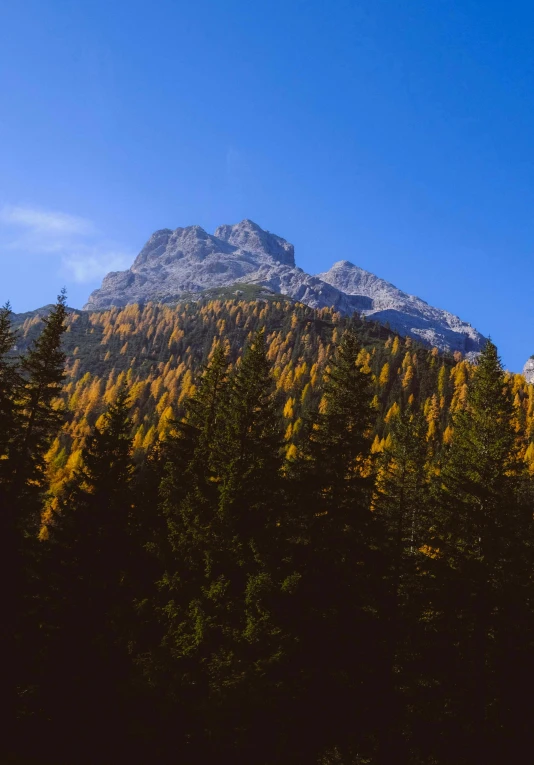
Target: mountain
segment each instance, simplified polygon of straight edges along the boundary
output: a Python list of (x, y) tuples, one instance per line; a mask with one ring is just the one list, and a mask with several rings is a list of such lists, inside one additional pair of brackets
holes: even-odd
[(486, 339), (476, 329), (449, 312), (433, 307), (418, 297), (405, 293), (390, 283), (356, 266), (347, 260), (336, 262), (329, 271), (319, 274), (319, 278), (349, 296), (364, 296), (370, 300), (372, 307), (361, 312), (383, 324), (388, 323), (393, 329), (401, 334), (415, 337), (425, 343), (442, 349), (459, 350), (467, 354), (480, 351)]
[(391, 284), (345, 260), (335, 263), (329, 271), (315, 276), (308, 274), (295, 265), (294, 246), (284, 239), (265, 230), (248, 219), (234, 225), (221, 225), (212, 236), (198, 226), (155, 231), (128, 270), (107, 274), (101, 287), (91, 294), (84, 309), (92, 310), (150, 301), (164, 303), (170, 303), (210, 290), (246, 283), (262, 286), (266, 290), (284, 295), (313, 308), (333, 307), (343, 314), (359, 313), (391, 326), (394, 330), (444, 350), (459, 351), (470, 357), (480, 351), (485, 338), (470, 325), (448, 312), (430, 306), (421, 299), (403, 292)]
[(528, 383), (534, 383), (534, 356), (531, 356), (527, 361), (524, 366), (523, 370), (523, 374)]

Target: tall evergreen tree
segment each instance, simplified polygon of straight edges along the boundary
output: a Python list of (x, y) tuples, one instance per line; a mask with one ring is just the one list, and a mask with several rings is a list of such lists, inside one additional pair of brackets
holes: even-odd
[(511, 699), (503, 687), (506, 665), (515, 666), (513, 634), (518, 641), (516, 648), (525, 643), (519, 639), (516, 620), (527, 615), (525, 609), (531, 579), (529, 557), (532, 532), (532, 512), (522, 501), (520, 488), (522, 467), (518, 457), (513, 419), (513, 402), (495, 345), (489, 340), (482, 353), (468, 392), (466, 407), (457, 413), (454, 420), (454, 436), (448, 461), (444, 469), (438, 537), (434, 543), (441, 558), (447, 562), (451, 575), (448, 603), (442, 604), (448, 620), (449, 637), (458, 647), (458, 654), (446, 668), (450, 705), (454, 706), (468, 760), (491, 763), (502, 762), (507, 753), (502, 748), (509, 732)]
[(176, 705), (183, 720), (183, 742), (188, 730), (193, 742), (192, 748), (200, 750), (205, 736), (206, 716), (202, 709), (209, 694), (209, 680), (203, 672), (199, 655), (205, 652), (210, 625), (202, 608), (201, 598), (207, 583), (217, 536), (218, 477), (214, 472), (214, 457), (219, 445), (228, 387), (228, 359), (223, 346), (218, 345), (200, 378), (195, 393), (186, 403), (186, 414), (182, 421), (175, 423), (175, 430), (163, 446), (164, 476), (159, 489), (160, 510), (165, 522), (166, 534), (153, 543), (153, 547), (161, 566), (161, 576), (151, 602), (145, 604), (145, 609), (154, 613), (160, 624), (160, 640), (138, 658), (152, 688), (165, 688), (169, 697)]
[[(420, 605), (427, 560), (421, 549), (427, 534), (430, 488), (428, 473), (429, 446), (426, 439), (426, 423), (422, 415), (407, 407), (392, 420), (390, 434), (390, 444), (381, 455), (378, 467), (376, 493), (373, 503), (375, 514), (381, 525), (381, 551), (384, 561), (384, 588), (379, 599), (385, 637), (385, 652), (382, 668), (383, 695), (380, 719), (383, 723), (379, 744), (379, 761), (386, 764), (396, 760), (403, 762), (409, 758), (409, 728), (413, 726), (414, 706), (409, 719), (403, 718), (406, 703), (419, 679), (414, 659), (418, 651), (418, 609)], [(400, 690), (410, 695), (403, 698)]]
[(13, 330), (11, 319), (11, 310), (9, 302), (0, 309), (0, 493), (4, 487), (8, 473), (10, 445), (16, 433), (17, 423), (17, 397), (20, 393), (21, 379), (16, 360), (11, 357), (16, 344), (16, 334)]
[(281, 628), (280, 616), (289, 598), (283, 584), (287, 574), (283, 562), (280, 528), (284, 521), (284, 499), (282, 481), (282, 433), (279, 406), (274, 397), (274, 382), (268, 360), (264, 330), (259, 330), (253, 337), (230, 379), (220, 451), (218, 457), (219, 492), (217, 514), (220, 524), (220, 533), (210, 575), (213, 582), (224, 586), (210, 605), (219, 633), (216, 661), (221, 670), (217, 683), (231, 691), (222, 696), (225, 712), (224, 717), (236, 731), (240, 727), (243, 731), (238, 747), (252, 754), (254, 745), (267, 757), (269, 747), (274, 753), (281, 744), (283, 720), (268, 713), (280, 700), (279, 688), (283, 666), (287, 670), (287, 637)]
[[(163, 579), (174, 599), (164, 607), (168, 622), (164, 643), (173, 661), (186, 702), (196, 713), (206, 732), (213, 737), (215, 749), (228, 751), (236, 762), (249, 759), (268, 723), (265, 710), (273, 701), (273, 693), (284, 640), (276, 620), (277, 598), (283, 598), (279, 549), (276, 543), (281, 505), (281, 440), (280, 418), (272, 396), (274, 387), (267, 358), (263, 332), (258, 332), (248, 346), (236, 370), (227, 378), (224, 352), (216, 351), (188, 408), (186, 437), (193, 438), (194, 447), (182, 480), (186, 485), (181, 497), (175, 488), (172, 465), (162, 488), (169, 520), (170, 539), (176, 573)], [(277, 737), (271, 732), (271, 745), (275, 750)], [(269, 740), (262, 736), (262, 747)]]
[(295, 756), (304, 739), (303, 729), (312, 730), (306, 739), (310, 757), (334, 744), (347, 747), (355, 743), (361, 752), (370, 745), (377, 707), (371, 670), (378, 645), (375, 616), (377, 605), (373, 579), (376, 573), (374, 521), (370, 508), (373, 481), (369, 459), (371, 424), (373, 419), (369, 375), (358, 366), (359, 343), (354, 331), (348, 330), (343, 336), (330, 365), (320, 411), (309, 425), (308, 447), (295, 465), (293, 525), (294, 560), (301, 577), (298, 586), (298, 606), (292, 613), (294, 629), (300, 640), (298, 659), (301, 697), (294, 713), (299, 721), (296, 727)]
[(62, 348), (62, 337), (66, 329), (66, 294), (63, 289), (49, 315), (43, 318), (44, 327), (22, 362), (21, 367), (24, 383), (21, 393), (21, 423), (13, 448), (9, 494), (12, 507), (17, 516), (16, 523), (30, 533), (37, 532), (40, 521), (40, 500), (45, 489), (44, 456), (52, 439), (58, 431), (63, 421), (63, 412), (57, 404), (65, 374), (65, 354)]
[[(82, 466), (74, 476), (61, 499), (60, 506), (49, 528), (49, 539), (44, 545), (41, 574), (48, 584), (41, 613), (43, 624), (48, 626), (48, 639), (41, 677), (42, 691), (52, 724), (50, 740), (63, 743), (69, 756), (94, 758), (105, 740), (108, 746), (127, 734), (112, 721), (127, 716), (131, 664), (127, 646), (132, 637), (137, 568), (142, 561), (136, 549), (133, 480), (128, 394), (121, 388), (115, 401), (108, 406), (101, 424), (96, 426), (82, 453)], [(85, 745), (85, 751), (76, 750), (91, 730), (94, 738), (92, 746)], [(71, 704), (74, 696), (77, 700), (76, 708)]]
[[(36, 658), (35, 604), (37, 591), (36, 562), (39, 553), (37, 538), (44, 495), (46, 491), (44, 456), (51, 440), (61, 426), (62, 415), (55, 405), (63, 381), (65, 356), (61, 348), (62, 336), (65, 330), (66, 298), (63, 292), (49, 315), (44, 320), (44, 328), (20, 364), (20, 372), (11, 368), (4, 355), (2, 360), (3, 400), (8, 452), (2, 466), (0, 494), (3, 553), (1, 557), (0, 575), (2, 604), (4, 616), (0, 633), (0, 646), (3, 706), (14, 715), (6, 717), (6, 740), (16, 740), (22, 734), (15, 722), (17, 716), (29, 695)], [(3, 354), (13, 346), (13, 336), (9, 324), (9, 310), (6, 306), (2, 313), (1, 324)]]

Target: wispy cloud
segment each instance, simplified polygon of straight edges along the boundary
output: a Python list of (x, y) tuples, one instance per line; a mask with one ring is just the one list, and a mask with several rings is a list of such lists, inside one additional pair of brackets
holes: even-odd
[(87, 235), (92, 233), (94, 228), (91, 222), (83, 218), (56, 211), (48, 211), (31, 207), (17, 206), (5, 206), (0, 211), (0, 222), (7, 224), (22, 227), (35, 233), (63, 235)]
[(8, 205), (0, 209), (0, 232), (4, 248), (33, 255), (46, 255), (55, 256), (59, 272), (79, 283), (91, 282), (102, 277), (110, 271), (126, 269), (133, 260), (133, 253), (104, 237), (90, 220), (63, 212), (47, 210), (30, 206)]
[(133, 260), (132, 255), (120, 250), (87, 247), (62, 257), (62, 270), (75, 281), (79, 283), (89, 282), (102, 277), (112, 271), (118, 271), (127, 269)]

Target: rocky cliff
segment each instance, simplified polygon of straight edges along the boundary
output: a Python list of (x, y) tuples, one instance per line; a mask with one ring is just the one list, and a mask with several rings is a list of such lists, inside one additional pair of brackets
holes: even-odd
[(85, 308), (91, 310), (146, 301), (170, 302), (211, 289), (241, 283), (257, 284), (315, 308), (331, 306), (344, 313), (358, 312), (390, 326), (401, 334), (410, 335), (430, 345), (449, 350), (458, 350), (467, 355), (476, 354), (482, 347), (485, 338), (472, 327), (448, 312), (430, 306), (421, 299), (403, 292), (391, 284), (345, 260), (335, 263), (330, 270), (317, 276), (309, 275), (295, 265), (294, 247), (282, 238), (262, 229), (249, 219), (238, 224), (220, 226), (212, 236), (198, 226), (160, 230), (154, 233), (139, 254), (129, 270), (109, 273), (104, 279), (101, 287), (92, 293)]
[(527, 361), (523, 369), (523, 374), (526, 379), (528, 383), (534, 383), (534, 358), (532, 355)]

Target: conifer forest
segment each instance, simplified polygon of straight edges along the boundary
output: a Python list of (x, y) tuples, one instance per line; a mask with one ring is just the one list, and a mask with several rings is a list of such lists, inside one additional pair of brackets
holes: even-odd
[(0, 446), (2, 754), (7, 764), (72, 765), (204, 765), (501, 765), (533, 762), (534, 744), (534, 389), (521, 375), (505, 372), (491, 340), (476, 362), (425, 347), (356, 315), (347, 319), (332, 309), (315, 310), (279, 296), (268, 299), (213, 298), (170, 305), (132, 305), (89, 313), (69, 309), (63, 293), (49, 310), (16, 317), (7, 305), (0, 311)]

